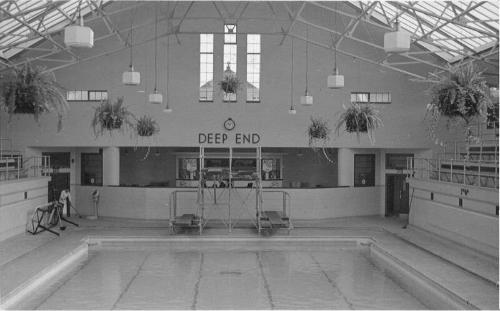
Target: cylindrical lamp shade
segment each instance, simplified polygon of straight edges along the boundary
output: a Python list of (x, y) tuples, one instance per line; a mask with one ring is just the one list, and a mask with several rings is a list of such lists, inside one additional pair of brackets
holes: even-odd
[(288, 112), (289, 114), (294, 115), (298, 112), (293, 108), (291, 108)]
[(309, 106), (313, 105), (313, 96), (308, 94), (305, 95), (300, 97), (300, 103), (305, 106)]
[(161, 104), (162, 102), (163, 97), (162, 94), (155, 91), (155, 93), (153, 93), (149, 94), (149, 102), (153, 104)]
[(75, 47), (79, 47), (92, 48), (94, 44), (94, 34), (92, 29), (88, 27), (84, 26), (73, 25), (65, 27), (64, 34), (64, 42), (66, 46)]
[(384, 33), (384, 50), (389, 53), (390, 52), (396, 53), (401, 52), (405, 52), (410, 50), (410, 44), (411, 40), (410, 33), (405, 31), (397, 30), (399, 31)]
[(333, 88), (335, 89), (344, 87), (344, 76), (337, 73), (336, 74), (330, 75), (328, 76), (327, 80), (327, 84), (328, 88)]
[(168, 107), (164, 108), (163, 112), (166, 113), (171, 113), (172, 111), (172, 109)]
[(122, 79), (122, 83), (125, 85), (139, 85), (140, 83), (140, 72), (133, 71), (133, 67), (130, 71), (123, 72)]

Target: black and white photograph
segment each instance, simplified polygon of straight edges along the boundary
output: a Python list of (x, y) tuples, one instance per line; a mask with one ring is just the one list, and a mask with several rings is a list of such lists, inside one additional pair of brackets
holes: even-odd
[(0, 0), (0, 310), (499, 310), (499, 3), (494, 0), (341, 1), (147, 0)]

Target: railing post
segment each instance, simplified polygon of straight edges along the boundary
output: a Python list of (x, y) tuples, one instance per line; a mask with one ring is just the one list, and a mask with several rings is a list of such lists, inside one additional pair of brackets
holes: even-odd
[(466, 163), (469, 161), (465, 162), (464, 160), (463, 167), (463, 183), (464, 185), (468, 184), (466, 182)]
[(482, 165), (481, 159), (478, 163), (478, 172), (477, 176), (478, 180), (478, 186), (481, 187), (481, 163)]
[(435, 160), (437, 161), (438, 167), (438, 181), (441, 181), (441, 163), (440, 159)]
[(458, 142), (454, 141), (454, 157), (452, 158), (456, 159), (457, 157), (457, 143)]
[[(431, 178), (431, 174), (430, 169), (431, 171), (430, 159), (428, 159), (427, 162), (427, 172), (428, 178), (426, 179), (430, 180)], [(423, 177), (422, 175), (422, 179), (424, 179)]]
[(450, 182), (453, 182), (453, 160), (455, 159), (451, 159), (450, 164)]
[(286, 215), (286, 193), (284, 192), (282, 193), (283, 205), (283, 215)]

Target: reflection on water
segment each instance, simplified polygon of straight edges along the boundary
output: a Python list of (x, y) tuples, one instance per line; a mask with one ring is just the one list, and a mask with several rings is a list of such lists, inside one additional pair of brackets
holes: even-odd
[(371, 263), (366, 249), (350, 247), (323, 247), (312, 250), (288, 249), (262, 249), (211, 249), (206, 247), (200, 250), (172, 250), (157, 248), (126, 249), (106, 248), (93, 252), (86, 263), (78, 268), (71, 276), (55, 284), (49, 292), (31, 301), (32, 307), (40, 309), (424, 309), (423, 305), (387, 277)]

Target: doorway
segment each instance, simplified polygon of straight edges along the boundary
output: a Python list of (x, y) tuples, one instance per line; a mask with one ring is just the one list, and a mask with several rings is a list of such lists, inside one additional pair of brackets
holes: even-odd
[(70, 189), (70, 174), (71, 168), (70, 161), (70, 152), (42, 152), (42, 156), (50, 156), (50, 172), (51, 180), (48, 185), (48, 201), (51, 202), (59, 199), (60, 192), (65, 189)]
[(386, 206), (385, 215), (386, 217), (397, 216), (401, 214), (409, 214), (409, 185), (406, 181), (406, 176), (403, 174), (386, 174)]

